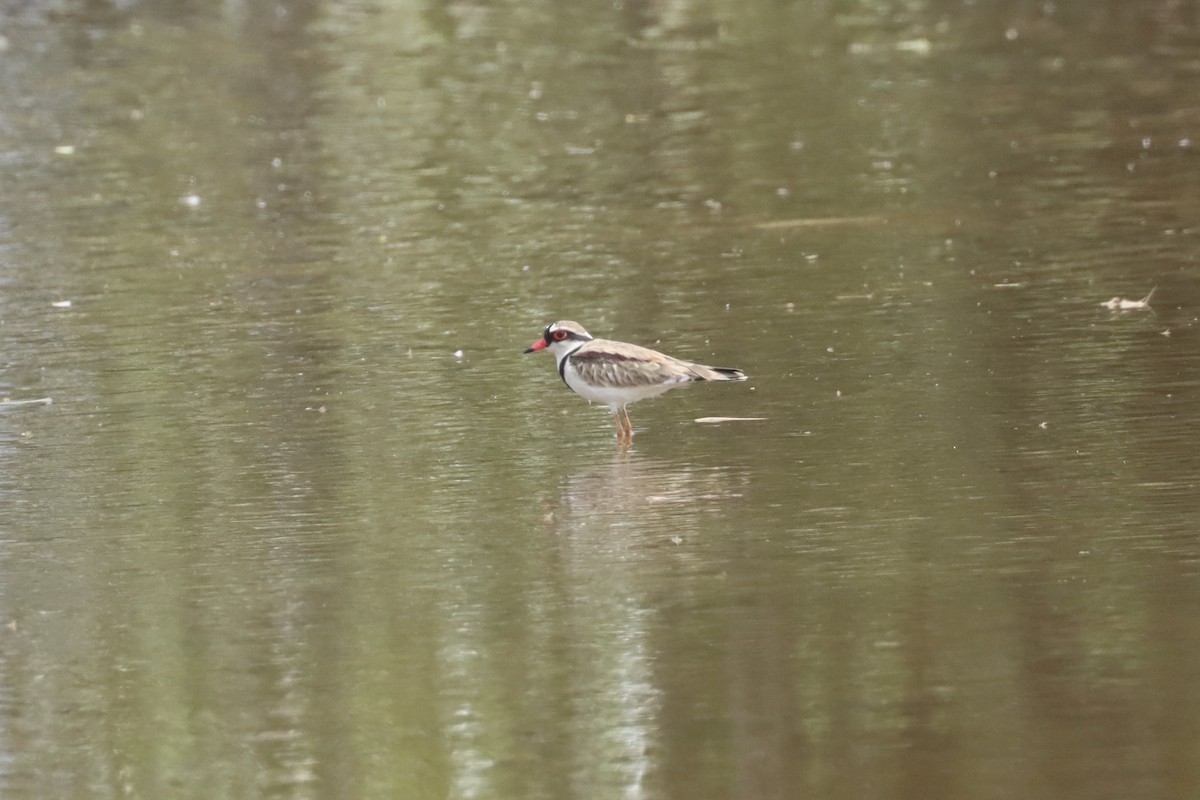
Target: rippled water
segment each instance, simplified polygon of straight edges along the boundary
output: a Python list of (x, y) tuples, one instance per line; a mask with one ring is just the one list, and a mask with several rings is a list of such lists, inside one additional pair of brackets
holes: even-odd
[[(1200, 787), (1200, 587), (1196, 234), (1200, 108), (1190, 100), (1200, 55), (1200, 14), (1192, 3), (986, 4), (310, 3), (193, 6), (154, 3), (30, 4), (1, 13), (0, 396), (46, 403), (0, 405), (0, 788), (5, 797), (825, 798), (1188, 798)], [(699, 386), (633, 407), (634, 449), (617, 449), (609, 416), (566, 390), (547, 356), (520, 355), (548, 322), (567, 317), (605, 335), (748, 371), (749, 383)], [(1151, 309), (1113, 312), (1100, 303), (1155, 288)], [(710, 416), (766, 418), (752, 423), (696, 424)]]

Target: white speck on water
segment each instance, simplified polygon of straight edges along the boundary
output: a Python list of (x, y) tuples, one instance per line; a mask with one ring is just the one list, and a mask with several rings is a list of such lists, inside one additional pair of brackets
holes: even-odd
[(453, 355), (457, 359), (461, 360), (464, 356), (464, 350), (460, 349), (455, 351)]
[(180, 201), (182, 204), (190, 208), (196, 208), (200, 206), (201, 202), (200, 196), (195, 194), (189, 194), (182, 197)]
[(54, 148), (54, 153), (66, 156), (75, 154), (75, 147), (72, 145), (59, 145)]
[(55, 308), (69, 308), (73, 305), (71, 300), (61, 300), (59, 301), (55, 301), (51, 303), (51, 306)]
[(920, 55), (925, 55), (929, 54), (932, 48), (930, 40), (923, 38), (907, 40), (897, 42), (895, 46), (897, 50), (904, 52), (908, 52)]

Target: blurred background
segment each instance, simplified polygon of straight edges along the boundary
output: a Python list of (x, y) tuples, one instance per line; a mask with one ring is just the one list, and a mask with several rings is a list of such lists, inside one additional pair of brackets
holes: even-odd
[[(1191, 0), (603, 0), (295, 0), (11, 0), (0, 5), (0, 712), (0, 794), (8, 798), (955, 798), (1192, 798), (1200, 796), (1199, 249), (1200, 226), (1200, 4)], [(619, 452), (607, 409), (589, 406), (562, 385), (548, 356), (520, 354), (555, 319), (576, 319), (594, 333), (749, 372), (749, 383), (697, 387), (632, 407), (636, 445)], [(1140, 299), (1156, 287), (1149, 309), (1107, 309), (1109, 298)], [(696, 424), (709, 416), (764, 417), (755, 423)]]

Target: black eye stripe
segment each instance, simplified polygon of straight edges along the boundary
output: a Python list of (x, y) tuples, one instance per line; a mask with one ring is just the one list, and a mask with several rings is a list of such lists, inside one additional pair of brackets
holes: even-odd
[(585, 332), (578, 332), (569, 328), (563, 327), (557, 327), (552, 326), (547, 326), (543, 333), (543, 339), (547, 345), (554, 343), (570, 341), (580, 341), (585, 342), (589, 341), (593, 338)]

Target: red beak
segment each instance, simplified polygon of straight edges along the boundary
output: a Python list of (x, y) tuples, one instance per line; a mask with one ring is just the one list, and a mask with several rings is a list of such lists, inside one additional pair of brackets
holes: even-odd
[(526, 353), (534, 352), (547, 348), (547, 341), (543, 338), (536, 341), (529, 347), (522, 352)]

